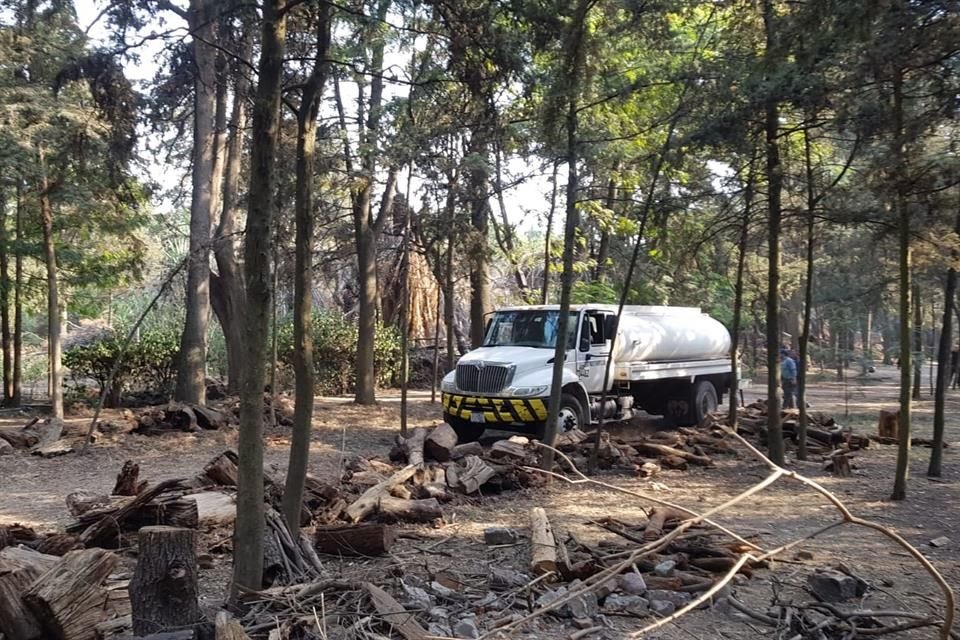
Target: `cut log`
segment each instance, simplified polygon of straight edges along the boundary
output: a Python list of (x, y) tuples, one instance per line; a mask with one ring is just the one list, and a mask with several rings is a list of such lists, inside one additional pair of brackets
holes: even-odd
[(233, 523), (236, 518), (236, 502), (234, 497), (227, 493), (216, 491), (208, 491), (184, 496), (177, 502), (192, 502), (196, 505), (197, 525), (208, 527), (222, 526)]
[(476, 456), (482, 456), (484, 452), (483, 446), (479, 442), (475, 441), (473, 442), (465, 443), (456, 445), (451, 451), (451, 460), (459, 460), (469, 455)]
[(666, 523), (671, 520), (681, 520), (686, 517), (684, 514), (665, 507), (654, 507), (651, 512), (643, 536), (646, 541), (655, 540), (662, 537)]
[(132, 615), (125, 615), (98, 624), (95, 628), (95, 637), (99, 640), (126, 640), (131, 638), (132, 624)]
[(656, 443), (646, 441), (630, 442), (630, 444), (639, 451), (649, 454), (664, 456), (674, 456), (682, 458), (694, 464), (701, 466), (708, 467), (713, 465), (713, 461), (708, 457), (690, 453), (673, 447)]
[(317, 527), (314, 534), (314, 545), (317, 552), (332, 555), (363, 556), (378, 556), (386, 554), (392, 546), (396, 539), (396, 532), (393, 527), (378, 523), (324, 527)]
[(384, 475), (375, 471), (357, 471), (349, 474), (348, 480), (350, 484), (361, 486), (375, 486), (385, 479)]
[(9, 526), (4, 525), (0, 525), (0, 550), (7, 547), (14, 546), (16, 543), (13, 532)]
[(396, 485), (390, 489), (390, 495), (395, 498), (406, 500), (409, 500), (413, 498), (413, 491), (405, 485)]
[(670, 455), (664, 455), (666, 456), (661, 456), (659, 460), (662, 467), (669, 469), (683, 471), (687, 470), (688, 466), (687, 461), (682, 457)]
[(545, 510), (540, 507), (535, 507), (530, 510), (531, 546), (531, 564), (534, 574), (541, 575), (552, 572), (556, 572), (557, 568), (556, 542), (548, 519)]
[(446, 462), (452, 459), (453, 450), (457, 445), (458, 438), (456, 432), (449, 424), (443, 423), (434, 429), (426, 439), (424, 443), (424, 449), (425, 455), (439, 462)]
[(239, 459), (237, 453), (231, 450), (227, 450), (213, 458), (204, 468), (204, 474), (215, 484), (221, 486), (237, 486), (238, 482), (238, 463)]
[(327, 525), (337, 521), (346, 509), (348, 504), (345, 500), (341, 498), (329, 505), (316, 515), (315, 518), (317, 523), (323, 525)]
[(446, 476), (448, 486), (465, 494), (475, 493), (480, 487), (494, 477), (496, 471), (477, 456), (470, 455), (463, 458), (461, 462), (462, 466), (452, 465), (448, 467)]
[(88, 547), (116, 548), (120, 543), (119, 539), (125, 520), (133, 516), (143, 506), (148, 504), (165, 492), (172, 489), (177, 489), (180, 485), (180, 480), (175, 479), (162, 482), (140, 494), (124, 506), (108, 513), (86, 528), (80, 536), (80, 542)]
[(78, 517), (88, 513), (96, 513), (102, 511), (108, 511), (117, 509), (131, 502), (133, 498), (130, 496), (111, 496), (82, 491), (77, 491), (67, 495), (65, 501), (70, 512), (73, 516)]
[(69, 441), (61, 439), (50, 443), (35, 446), (30, 450), (30, 454), (45, 458), (51, 458), (71, 453), (74, 451), (72, 444)]
[(396, 485), (404, 483), (413, 476), (416, 470), (416, 466), (411, 464), (387, 479), (368, 489), (345, 510), (348, 520), (355, 523), (360, 521), (374, 512), (381, 498), (388, 495), (391, 488)]
[(46, 419), (42, 422), (36, 424), (32, 428), (37, 435), (38, 439), (34, 446), (34, 449), (39, 448), (46, 447), (61, 439), (64, 428), (64, 422), (59, 418), (52, 417)]
[(825, 471), (830, 471), (835, 477), (850, 477), (852, 473), (851, 466), (850, 457), (843, 454), (838, 454), (831, 457), (825, 467)]
[(162, 526), (141, 528), (139, 536), (139, 552), (136, 569), (129, 588), (132, 611), (134, 634), (145, 635), (152, 632), (176, 630), (196, 624), (202, 620), (198, 599), (196, 554), (197, 532), (191, 529)]
[(119, 473), (113, 490), (111, 495), (124, 496), (135, 496), (142, 492), (146, 487), (146, 481), (139, 481), (139, 465), (130, 460), (127, 460)]
[(44, 637), (44, 631), (40, 623), (23, 601), (22, 596), (36, 579), (55, 565), (60, 558), (43, 554), (27, 548), (10, 547), (0, 550), (0, 634), (10, 640), (39, 640)]
[(54, 556), (63, 556), (68, 552), (82, 547), (77, 536), (66, 534), (52, 534), (38, 543), (36, 547), (37, 552)]
[(495, 459), (507, 460), (517, 462), (522, 462), (527, 456), (527, 450), (522, 444), (508, 440), (500, 440), (493, 443), (490, 452), (490, 456)]
[(39, 416), (35, 416), (25, 425), (21, 428), (13, 431), (7, 430), (0, 430), (0, 438), (6, 441), (15, 449), (27, 449), (37, 444), (39, 440), (39, 435), (37, 431), (34, 427), (39, 421)]
[(899, 419), (900, 413), (899, 409), (882, 409), (879, 414), (878, 429), (878, 436), (886, 438), (898, 438), (899, 430)]
[(11, 454), (15, 451), (13, 445), (6, 440), (0, 437), (0, 456)]
[(427, 430), (421, 427), (413, 430), (410, 436), (402, 440), (400, 443), (406, 453), (408, 464), (418, 468), (422, 467), (424, 463), (424, 447), (427, 434)]
[(207, 430), (215, 430), (227, 427), (229, 423), (227, 415), (220, 412), (207, 406), (191, 405), (191, 409), (196, 417), (197, 423), (200, 428)]
[(566, 431), (557, 435), (555, 448), (562, 451), (568, 451), (576, 449), (582, 443), (587, 440), (588, 434), (578, 429)]
[(431, 522), (442, 519), (443, 515), (438, 501), (433, 498), (414, 500), (396, 498), (388, 495), (380, 498), (377, 508), (379, 517), (388, 522)]
[(407, 640), (425, 640), (432, 635), (418, 623), (413, 613), (409, 612), (392, 597), (379, 587), (370, 583), (364, 583), (363, 586), (370, 596), (373, 606), (385, 623)]
[(110, 552), (95, 548), (69, 552), (49, 570), (38, 578), (24, 595), (23, 599), (51, 637), (61, 640), (93, 640), (95, 636), (95, 626), (107, 618), (108, 613), (104, 605), (108, 594), (102, 585), (117, 564), (118, 558)]
[(249, 637), (244, 630), (242, 626), (225, 611), (217, 612), (215, 620), (215, 640), (249, 640)]

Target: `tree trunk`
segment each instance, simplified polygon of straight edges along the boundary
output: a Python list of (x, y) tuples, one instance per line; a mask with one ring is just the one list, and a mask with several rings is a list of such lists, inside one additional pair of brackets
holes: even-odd
[(549, 292), (550, 276), (552, 257), (551, 237), (556, 208), (557, 195), (558, 191), (558, 172), (560, 163), (554, 160), (553, 167), (550, 206), (548, 213), (544, 244), (544, 263), (543, 278), (541, 296), (541, 304), (546, 305), (548, 302)]
[(210, 306), (210, 281), (209, 250), (214, 186), (214, 172), (216, 137), (215, 117), (216, 105), (216, 49), (211, 45), (215, 38), (213, 4), (204, 0), (191, 0), (188, 20), (193, 39), (193, 55), (195, 68), (192, 191), (190, 214), (189, 262), (186, 289), (186, 319), (181, 337), (175, 396), (179, 401), (200, 405), (205, 403), (205, 391), (208, 319)]
[[(556, 439), (562, 391), (562, 382), (567, 352), (567, 337), (570, 325), (570, 311), (574, 274), (574, 255), (576, 248), (576, 237), (579, 226), (579, 210), (577, 206), (579, 184), (578, 167), (578, 101), (582, 67), (584, 59), (584, 40), (586, 36), (586, 21), (591, 5), (590, 0), (577, 0), (567, 42), (566, 77), (564, 81), (567, 87), (565, 111), (566, 147), (566, 161), (568, 168), (568, 177), (566, 189), (566, 214), (559, 314), (547, 419), (544, 430), (544, 443), (552, 447)], [(543, 469), (552, 471), (554, 459), (553, 449), (546, 449), (540, 463)]]
[(13, 393), (11, 405), (18, 408), (21, 404), (22, 392), (23, 313), (22, 304), (23, 270), (22, 227), (23, 196), (21, 180), (17, 180), (17, 195), (15, 229), (15, 265), (14, 288), (14, 324), (13, 347)]
[(489, 276), (489, 251), (487, 240), (490, 213), (487, 175), (489, 170), (487, 165), (489, 158), (489, 144), (486, 138), (485, 124), (480, 124), (474, 132), (474, 139), (471, 144), (471, 154), (478, 157), (474, 162), (476, 166), (469, 171), (468, 186), (470, 197), (470, 217), (474, 242), (470, 250), (470, 284), (471, 288), (470, 307), (470, 332), (471, 348), (477, 348), (483, 344), (486, 315), (491, 309), (491, 296)]
[(895, 131), (894, 205), (899, 225), (899, 264), (900, 364), (901, 383), (900, 394), (899, 441), (894, 484), (891, 500), (905, 500), (909, 467), (911, 419), (911, 368), (912, 355), (910, 350), (911, 334), (910, 320), (911, 304), (911, 273), (912, 267), (910, 214), (906, 200), (908, 187), (905, 183), (906, 159), (906, 147), (904, 127), (902, 72), (898, 70), (893, 78), (893, 116)]
[(198, 601), (197, 532), (191, 529), (165, 526), (149, 526), (139, 530), (139, 552), (135, 571), (129, 587), (134, 634), (142, 636), (157, 632), (172, 631), (195, 625), (203, 620)]
[(304, 86), (297, 116), (298, 123), (295, 207), (294, 339), (295, 403), (291, 446), (283, 500), (283, 514), (293, 539), (299, 536), (300, 516), (308, 464), (314, 399), (314, 376), (312, 323), (313, 257), (313, 190), (315, 167), (316, 127), (320, 101), (326, 79), (327, 65), (326, 59), (330, 41), (330, 10), (328, 4), (321, 4), (317, 18), (317, 43), (316, 58), (310, 77)]
[(274, 207), (272, 202), (276, 183), (275, 159), (279, 136), (279, 117), (283, 60), (285, 47), (286, 21), (282, 0), (269, 0), (263, 3), (262, 16), (261, 52), (258, 68), (258, 81), (253, 110), (250, 182), (244, 253), (245, 288), (244, 339), (245, 351), (240, 412), (237, 511), (234, 550), (234, 589), (240, 586), (258, 590), (261, 585), (263, 561), (264, 501), (263, 474), (263, 401), (271, 293), (270, 258)]
[(754, 157), (751, 157), (744, 195), (744, 208), (742, 224), (738, 244), (738, 254), (731, 336), (731, 373), (729, 395), (729, 404), (728, 425), (732, 428), (737, 429), (738, 415), (740, 371), (740, 361), (739, 354), (740, 350), (744, 281), (746, 257), (755, 185)]
[(797, 365), (797, 404), (799, 408), (799, 417), (797, 437), (797, 456), (799, 460), (807, 460), (807, 432), (809, 424), (809, 417), (806, 405), (806, 387), (813, 299), (814, 260), (815, 242), (815, 213), (816, 201), (812, 155), (812, 147), (808, 127), (803, 131), (806, 181), (807, 209), (806, 242), (806, 268), (802, 325), (799, 344), (799, 361)]
[(2, 349), (3, 397), (3, 406), (10, 406), (13, 396), (13, 383), (12, 366), (13, 362), (11, 326), (10, 321), (10, 289), (9, 264), (10, 246), (7, 219), (7, 203), (5, 197), (5, 192), (0, 191), (0, 349)]
[[(768, 397), (768, 454), (773, 462), (780, 465), (784, 464), (784, 447), (782, 435), (779, 356), (780, 338), (780, 275), (781, 250), (780, 241), (782, 215), (781, 201), (783, 178), (778, 139), (779, 127), (779, 105), (775, 95), (769, 95), (765, 100), (766, 168), (768, 187), (768, 275), (766, 333), (768, 379), (767, 389)], [(765, 60), (767, 77), (772, 78), (777, 71), (779, 60), (777, 56), (778, 46), (775, 30), (775, 12), (772, 0), (763, 0), (763, 18), (765, 30), (766, 48)]]
[(48, 344), (48, 370), (49, 392), (53, 416), (62, 419), (64, 415), (63, 402), (62, 337), (61, 338), (62, 325), (58, 291), (58, 278), (52, 208), (49, 195), (49, 185), (44, 157), (41, 153), (42, 178), (40, 193), (40, 203), (47, 282)]
[[(239, 203), (242, 164), (247, 118), (247, 103), (250, 93), (250, 82), (248, 74), (241, 69), (236, 74), (230, 125), (231, 132), (227, 144), (222, 197), (222, 208), (213, 248), (218, 274), (211, 274), (211, 304), (224, 333), (227, 362), (227, 392), (235, 395), (240, 389), (243, 347), (242, 319), (243, 315), (243, 284), (237, 258), (239, 247), (238, 235), (242, 229), (243, 210)], [(239, 55), (242, 60), (250, 61), (252, 57), (254, 27), (248, 24), (244, 28)]]
[(453, 370), (456, 362), (455, 307), (454, 249), (454, 245), (455, 197), (453, 186), (450, 185), (447, 197), (447, 214), (448, 226), (443, 289), (444, 319), (446, 334), (446, 365), (445, 370), (448, 372)]
[(913, 368), (912, 399), (917, 400), (921, 400), (921, 384), (922, 360), (924, 354), (922, 336), (922, 325), (923, 317), (918, 284), (914, 281), (913, 288), (913, 323), (912, 334)]
[[(933, 432), (933, 440), (927, 473), (928, 477), (942, 477), (943, 448), (945, 431), (945, 398), (951, 375), (951, 356), (953, 320), (953, 309), (956, 304), (957, 282), (957, 270), (951, 266), (947, 273), (944, 294), (944, 304), (942, 325), (938, 349), (938, 363), (936, 379)], [(954, 231), (960, 233), (960, 212), (957, 213)], [(955, 263), (958, 252), (954, 249), (951, 254)]]

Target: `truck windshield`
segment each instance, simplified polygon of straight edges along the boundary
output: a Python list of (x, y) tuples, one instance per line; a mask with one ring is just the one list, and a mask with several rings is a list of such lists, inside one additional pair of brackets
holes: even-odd
[[(502, 311), (495, 313), (487, 331), (483, 347), (505, 346), (522, 346), (538, 348), (555, 348), (560, 316), (558, 311), (536, 310), (523, 310), (521, 311)], [(571, 312), (566, 348), (571, 349), (576, 345), (577, 312)]]

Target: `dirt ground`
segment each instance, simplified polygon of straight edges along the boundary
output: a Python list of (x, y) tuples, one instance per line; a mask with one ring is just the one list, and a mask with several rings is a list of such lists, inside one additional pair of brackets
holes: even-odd
[[(529, 556), (525, 545), (503, 548), (484, 547), (482, 529), (498, 524), (525, 530), (529, 507), (543, 505), (553, 522), (590, 544), (613, 537), (587, 521), (609, 515), (626, 522), (643, 522), (643, 500), (600, 489), (554, 482), (551, 486), (483, 498), (463, 499), (445, 507), (446, 524), (440, 528), (411, 527), (421, 540), (400, 540), (391, 559), (330, 564), (332, 571), (350, 570), (385, 576), (383, 562), (436, 572), (447, 568), (480, 585), (493, 565), (524, 566)], [(195, 475), (212, 456), (237, 443), (235, 430), (147, 437), (136, 435), (92, 448), (92, 452), (45, 460), (19, 454), (0, 457), (0, 524), (18, 522), (48, 531), (71, 521), (63, 497), (75, 489), (109, 493), (121, 464), (129, 458), (140, 464), (142, 477), (152, 481)], [(955, 551), (960, 542), (960, 514), (955, 506), (960, 498), (960, 391), (951, 391), (947, 408), (947, 442), (943, 479), (925, 478), (929, 449), (913, 449), (907, 502), (890, 502), (896, 447), (875, 445), (855, 458), (854, 476), (842, 479), (824, 473), (821, 462), (790, 462), (790, 467), (821, 482), (859, 515), (895, 529), (934, 563), (952, 586), (960, 585), (960, 564)], [(920, 566), (900, 549), (874, 532), (845, 526), (800, 547), (813, 555), (800, 560), (792, 551), (782, 561), (735, 586), (737, 596), (758, 612), (764, 612), (777, 593), (781, 601), (808, 602), (813, 598), (803, 590), (806, 577), (814, 568), (843, 564), (872, 586), (860, 604), (865, 609), (890, 609), (942, 616), (941, 593)], [(387, 456), (399, 423), (399, 402), (391, 395), (374, 408), (361, 408), (341, 398), (317, 398), (310, 472), (319, 477), (336, 483), (346, 455)], [(815, 493), (785, 479), (716, 519), (743, 535), (753, 535), (769, 549), (820, 528), (835, 518), (837, 512)], [(737, 494), (767, 476), (764, 467), (745, 454), (717, 459), (717, 468), (666, 472), (652, 480), (641, 480), (622, 473), (606, 472), (598, 478), (631, 490), (651, 492), (664, 499), (702, 511)], [(865, 378), (852, 378), (846, 383), (819, 381), (808, 391), (811, 408), (834, 415), (839, 423), (873, 434), (879, 409), (897, 405), (899, 372), (893, 367), (882, 367)], [(701, 610), (646, 637), (668, 640), (721, 638), (742, 639), (770, 635), (770, 629), (729, 611)], [(267, 434), (266, 464), (280, 475), (285, 469), (289, 438), (282, 428)], [(410, 406), (411, 426), (430, 425), (439, 422), (439, 405), (429, 404), (429, 394), (415, 393)], [(510, 636), (518, 638), (568, 637), (575, 629), (556, 621), (543, 621)], [(933, 403), (926, 394), (915, 406), (915, 436), (931, 437)], [(611, 628), (590, 637), (624, 638), (646, 623), (641, 619), (609, 617)], [(206, 574), (207, 599), (216, 600), (228, 574), (227, 559)], [(0, 428), (21, 427), (24, 415), (4, 416)], [(931, 638), (935, 631), (928, 629), (886, 637)], [(953, 539), (945, 547), (933, 548), (928, 542), (943, 535)], [(90, 419), (78, 418), (67, 421), (78, 433)], [(762, 390), (746, 392), (748, 402)]]

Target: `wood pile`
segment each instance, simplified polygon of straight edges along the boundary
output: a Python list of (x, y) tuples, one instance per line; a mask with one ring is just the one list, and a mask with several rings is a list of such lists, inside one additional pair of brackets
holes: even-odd
[(196, 432), (204, 430), (215, 430), (227, 427), (231, 422), (230, 415), (211, 407), (175, 402), (164, 405), (148, 407), (138, 412), (133, 432), (150, 435), (173, 431), (188, 432)]
[[(857, 451), (869, 447), (871, 438), (854, 432), (837, 424), (834, 418), (821, 412), (810, 412), (808, 416), (809, 422), (807, 431), (808, 443), (808, 452), (815, 454), (828, 454), (838, 449)], [(767, 442), (767, 409), (766, 402), (761, 400), (741, 408), (738, 413), (738, 430), (743, 435), (754, 437), (761, 444), (765, 446)], [(782, 424), (784, 439), (796, 443), (799, 431), (799, 411), (795, 409), (785, 409), (782, 414)], [(716, 421), (720, 422), (724, 418), (717, 416)]]
[(42, 420), (38, 417), (34, 417), (26, 425), (16, 430), (0, 430), (0, 454), (16, 451), (26, 451), (34, 455), (49, 458), (73, 452), (73, 443), (68, 439), (64, 437), (64, 422), (58, 418), (47, 418)]

